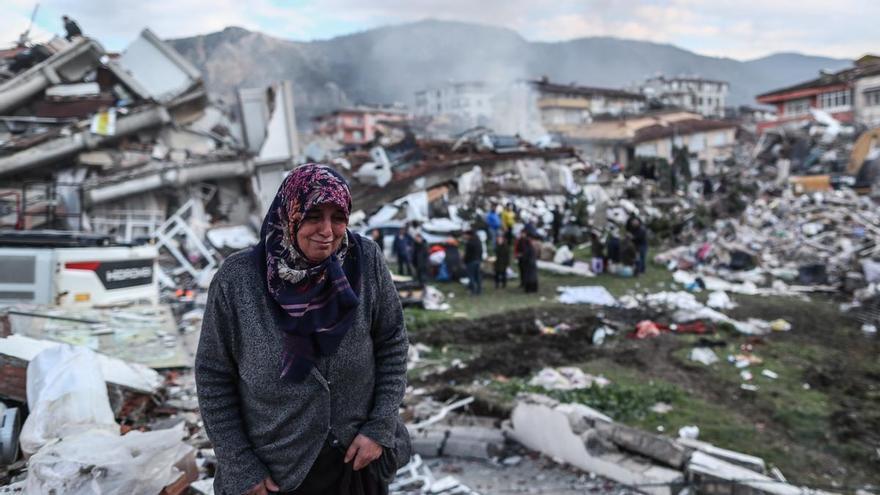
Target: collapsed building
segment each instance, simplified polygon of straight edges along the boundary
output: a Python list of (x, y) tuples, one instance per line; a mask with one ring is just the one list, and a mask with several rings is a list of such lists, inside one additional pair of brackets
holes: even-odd
[(209, 98), (198, 71), (147, 28), (122, 54), (108, 54), (96, 40), (76, 37), (72, 42), (56, 39), (41, 47), (46, 58), (30, 58), (26, 68), (15, 56), (7, 60), (7, 71), (12, 75), (0, 85), (0, 108), (3, 118), (0, 170), (3, 206), (2, 225), (26, 229), (55, 228), (110, 234), (126, 242), (151, 233), (190, 196), (190, 189), (200, 188), (214, 218), (244, 224), (253, 209), (259, 209), (261, 189), (278, 185), (263, 183), (264, 171), (280, 165), (288, 169), (297, 151), (290, 83), (281, 83), (267, 90), (244, 91), (238, 115), (231, 115)]

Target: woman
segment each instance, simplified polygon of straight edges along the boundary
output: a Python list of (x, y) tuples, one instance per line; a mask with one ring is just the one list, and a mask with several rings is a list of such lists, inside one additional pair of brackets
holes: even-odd
[(413, 254), (413, 260), (415, 268), (417, 282), (423, 286), (428, 282), (428, 267), (429, 263), (428, 256), (428, 245), (422, 234), (417, 232), (414, 237)]
[(510, 263), (510, 246), (506, 240), (504, 235), (498, 235), (496, 240), (494, 270), (494, 274), (495, 288), (506, 288), (507, 278), (507, 270)]
[(537, 268), (538, 250), (535, 245), (535, 240), (538, 236), (533, 227), (529, 225), (522, 231), (517, 250), (520, 258), (520, 270), (521, 285), (526, 293), (531, 293), (538, 292), (538, 272)]
[(299, 494), (387, 493), (387, 485), (397, 468), (409, 459), (409, 437), (397, 414), (405, 389), (407, 342), (401, 306), (387, 267), (377, 246), (346, 229), (352, 202), (347, 184), (333, 169), (312, 163), (294, 170), (284, 180), (264, 220), (258, 245), (227, 257), (211, 284), (195, 366), (200, 410), (219, 462), (214, 485), (216, 493), (226, 495), (280, 493)]

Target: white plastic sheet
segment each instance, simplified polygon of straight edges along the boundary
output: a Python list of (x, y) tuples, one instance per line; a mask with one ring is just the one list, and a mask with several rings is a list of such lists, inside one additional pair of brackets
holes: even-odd
[(722, 291), (717, 291), (710, 293), (707, 303), (707, 307), (708, 306), (715, 309), (722, 310), (732, 309), (736, 307), (736, 303), (730, 298), (728, 294)]
[(559, 302), (566, 304), (574, 304), (583, 303), (599, 305), (612, 306), (617, 305), (617, 301), (603, 286), (586, 286), (572, 287), (564, 286), (556, 288), (561, 293), (558, 298)]
[(689, 356), (690, 360), (698, 362), (708, 366), (718, 362), (720, 360), (713, 350), (707, 347), (695, 347), (691, 352)]
[(111, 410), (106, 386), (96, 354), (87, 348), (67, 345), (57, 345), (42, 351), (31, 360), (27, 370), (27, 394), (30, 413), (22, 428), (20, 443), (23, 451), (32, 454), (51, 441), (81, 432), (94, 429), (118, 433), (118, 428)]
[(162, 488), (176, 480), (181, 474), (173, 465), (193, 449), (181, 441), (183, 437), (183, 423), (174, 428), (150, 432), (133, 431), (123, 436), (99, 430), (91, 430), (66, 438), (54, 444), (45, 446), (30, 459), (27, 482), (27, 493), (62, 493), (66, 495), (101, 495), (105, 494), (154, 495), (160, 492)]
[(589, 388), (595, 385), (598, 387), (604, 387), (610, 384), (609, 380), (602, 376), (596, 376), (584, 373), (581, 369), (574, 367), (560, 367), (558, 368), (545, 368), (540, 371), (529, 381), (529, 385), (541, 387), (548, 390), (569, 390)]
[(566, 245), (562, 245), (559, 249), (557, 249), (554, 255), (553, 262), (557, 264), (565, 264), (573, 259), (573, 254), (571, 250)]

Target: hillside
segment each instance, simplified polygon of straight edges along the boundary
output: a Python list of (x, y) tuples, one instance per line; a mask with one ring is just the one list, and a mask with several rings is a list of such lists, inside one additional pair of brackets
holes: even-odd
[(754, 104), (754, 95), (815, 76), (820, 69), (840, 69), (850, 64), (847, 60), (788, 53), (781, 53), (749, 61), (703, 56), (671, 45), (604, 37), (593, 37), (553, 43), (533, 42), (508, 29), (458, 22), (428, 20), (414, 23), (379, 28), (326, 40), (307, 42), (285, 40), (235, 27), (209, 34), (171, 41), (178, 50), (204, 72), (210, 90), (221, 95), (231, 96), (235, 88), (261, 86), (275, 80), (290, 79), (295, 82), (298, 117), (304, 119), (338, 106), (356, 102), (410, 102), (415, 91), (449, 80), (480, 80), (499, 81), (546, 76), (555, 81), (599, 86), (622, 87), (658, 73), (669, 75), (688, 74), (729, 81), (730, 87), (729, 104)]

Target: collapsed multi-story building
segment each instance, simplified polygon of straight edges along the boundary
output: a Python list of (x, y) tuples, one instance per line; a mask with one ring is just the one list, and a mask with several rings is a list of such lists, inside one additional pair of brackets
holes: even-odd
[(111, 234), (125, 242), (149, 234), (191, 196), (202, 197), (215, 220), (244, 224), (252, 212), (262, 207), (262, 191), (276, 188), (280, 170), (289, 169), (298, 151), (291, 83), (281, 83), (266, 89), (253, 90), (234, 113), (210, 100), (198, 70), (147, 28), (120, 54), (107, 53), (97, 40), (79, 37), (69, 42), (58, 38), (44, 45), (20, 45), (0, 60), (6, 80), (0, 83), (0, 111), (5, 115), (0, 123), (0, 226), (22, 229), (57, 228)]

